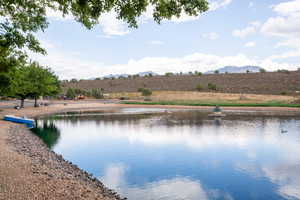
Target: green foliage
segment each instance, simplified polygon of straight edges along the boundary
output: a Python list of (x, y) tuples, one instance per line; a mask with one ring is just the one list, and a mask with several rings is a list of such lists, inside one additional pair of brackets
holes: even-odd
[(27, 59), (27, 53), (26, 49), (37, 53), (46, 54), (46, 51), (42, 48), (40, 43), (35, 36), (37, 32), (45, 30), (48, 26), (46, 11), (51, 10), (59, 12), (63, 16), (72, 15), (74, 19), (82, 24), (87, 28), (90, 29), (99, 23), (102, 14), (114, 11), (118, 19), (128, 23), (129, 27), (137, 28), (137, 19), (145, 12), (148, 7), (153, 7), (153, 18), (158, 23), (165, 19), (170, 19), (173, 17), (180, 17), (183, 13), (192, 16), (196, 16), (203, 12), (207, 11), (209, 8), (207, 0), (196, 0), (192, 1), (182, 0), (173, 0), (169, 1), (159, 0), (127, 0), (129, 1), (119, 0), (34, 0), (0, 0), (0, 75), (2, 83), (0, 87), (0, 92), (4, 94), (4, 89), (11, 84), (9, 69), (17, 66), (15, 62), (22, 62)]
[(78, 80), (74, 78), (69, 81), (72, 83), (77, 83), (78, 81)]
[(68, 88), (67, 92), (66, 93), (66, 97), (70, 99), (74, 99), (76, 96), (75, 89), (73, 88)]
[(138, 92), (141, 92), (142, 94), (142, 96), (151, 96), (152, 95), (152, 91), (150, 89), (140, 88), (139, 87)]
[(202, 72), (197, 72), (196, 75), (201, 76), (203, 75)]
[(260, 71), (261, 73), (265, 73), (267, 71), (265, 69), (261, 68)]
[(277, 72), (282, 73), (290, 74), (289, 73), (291, 72), (289, 71), (284, 69), (280, 69), (278, 70), (277, 71)]
[(103, 99), (104, 97), (101, 89), (92, 89), (91, 92), (91, 96), (95, 98), (96, 99)]
[(216, 85), (212, 83), (208, 83), (208, 89), (211, 90), (215, 90), (216, 91), (217, 90), (217, 86)]
[(215, 70), (214, 72), (215, 74), (219, 74), (219, 70)]
[(196, 86), (196, 90), (199, 91), (203, 90), (203, 88), (201, 84), (199, 84)]
[(14, 70), (13, 74), (10, 75), (11, 81), (9, 88), (8, 95), (14, 97), (19, 98), (23, 100), (29, 97), (35, 98), (35, 106), (37, 106), (37, 98), (41, 96), (53, 96), (59, 93), (60, 89), (60, 83), (57, 77), (49, 68), (45, 68), (41, 66), (38, 63), (34, 62), (27, 65), (21, 66)]
[(140, 88), (139, 87), (138, 92), (142, 92), (144, 89), (145, 88)]
[(164, 74), (166, 75), (164, 76), (169, 77), (175, 75), (171, 72), (168, 72)]

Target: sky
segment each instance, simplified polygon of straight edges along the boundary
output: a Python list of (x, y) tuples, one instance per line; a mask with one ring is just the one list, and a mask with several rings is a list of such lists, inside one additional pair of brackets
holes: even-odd
[(47, 12), (50, 24), (46, 30), (37, 34), (43, 47), (47, 50), (48, 54), (44, 56), (31, 53), (31, 59), (39, 61), (42, 65), (50, 67), (61, 79), (86, 79), (100, 77), (111, 74), (135, 74), (139, 72), (151, 71), (161, 74), (168, 72), (177, 73), (181, 72), (198, 71), (204, 72), (217, 69), (226, 66), (240, 66), (251, 65), (260, 66), (269, 71), (281, 69), (295, 70), (300, 67), (300, 0), (210, 0), (210, 10), (196, 17), (191, 17), (186, 15), (167, 21), (163, 21), (160, 25), (153, 21), (150, 6), (139, 20), (139, 25), (137, 29), (128, 28), (127, 24), (116, 19), (113, 12), (103, 14), (99, 20), (99, 25), (95, 26), (92, 30), (88, 30), (69, 16), (62, 17), (60, 13), (51, 10)]

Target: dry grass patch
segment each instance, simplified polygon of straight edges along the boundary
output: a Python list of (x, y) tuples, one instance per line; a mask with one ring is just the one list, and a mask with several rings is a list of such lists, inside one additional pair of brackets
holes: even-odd
[[(276, 102), (289, 103), (294, 101), (297, 99), (293, 96), (271, 95), (267, 95), (245, 94), (219, 93), (205, 92), (179, 91), (154, 91), (151, 97), (153, 101), (177, 101), (196, 102), (205, 103), (218, 102), (227, 103), (225, 102), (232, 103), (255, 103)], [(140, 100), (144, 98), (141, 95), (141, 93), (135, 92), (131, 93), (128, 92), (124, 93), (111, 93), (109, 98), (115, 98), (126, 97), (132, 100)]]

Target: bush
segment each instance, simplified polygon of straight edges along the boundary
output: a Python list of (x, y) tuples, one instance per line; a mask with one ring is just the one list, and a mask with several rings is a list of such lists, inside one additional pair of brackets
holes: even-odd
[(142, 92), (144, 89), (145, 88), (140, 88), (139, 87), (138, 92)]
[(290, 72), (290, 71), (283, 69), (279, 70), (281, 69), (277, 70), (277, 72), (282, 73), (284, 73), (289, 74)]
[(74, 99), (76, 95), (75, 90), (76, 89), (70, 88), (69, 87), (66, 93), (66, 97), (69, 99)]
[(265, 69), (261, 68), (260, 71), (261, 73), (265, 73), (267, 71)]
[(287, 95), (287, 92), (285, 91), (283, 91), (279, 94), (283, 95)]
[(102, 91), (98, 89), (92, 89), (91, 92), (91, 96), (95, 98), (96, 99), (103, 99), (104, 97)]
[(201, 84), (198, 84), (196, 87), (197, 92), (198, 91), (201, 91), (203, 88)]
[(217, 91), (215, 90), (217, 90), (217, 86), (216, 85), (212, 83), (208, 83), (208, 89), (213, 90)]
[(215, 70), (214, 72), (215, 74), (219, 74), (219, 70)]
[(165, 73), (166, 78), (167, 77), (175, 75), (171, 72), (169, 72)]
[(139, 87), (138, 92), (141, 92), (142, 94), (142, 96), (151, 96), (152, 95), (152, 91), (150, 89), (140, 88)]

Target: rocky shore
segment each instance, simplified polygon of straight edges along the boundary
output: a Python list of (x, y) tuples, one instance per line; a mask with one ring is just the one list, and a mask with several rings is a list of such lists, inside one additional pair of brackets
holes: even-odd
[[(92, 175), (82, 170), (70, 162), (65, 160), (62, 156), (57, 154), (49, 149), (42, 141), (42, 140), (30, 132), (25, 126), (11, 123), (0, 120), (0, 200), (63, 200), (83, 199), (94, 200), (116, 200), (127, 199), (121, 197), (114, 191), (105, 187), (99, 180)], [(21, 111), (9, 110), (5, 110), (1, 112), (1, 119), (4, 114), (26, 115), (31, 117), (45, 114), (49, 114), (63, 110), (56, 106), (47, 108), (29, 108)]]
[[(96, 178), (91, 174), (89, 174), (70, 162), (66, 161), (63, 157), (48, 149), (48, 147), (36, 136), (30, 133), (27, 129), (20, 125), (17, 125), (10, 127), (9, 132), (8, 143), (11, 144), (16, 152), (29, 158), (32, 162), (31, 173), (44, 178), (48, 181), (60, 183), (64, 183), (64, 186), (60, 188), (63, 199), (97, 199), (118, 200), (125, 199), (127, 198), (122, 198), (115, 192), (107, 188)], [(52, 199), (61, 199), (55, 193), (51, 193), (47, 198)], [(80, 182), (80, 186), (76, 186), (76, 182)], [(50, 192), (51, 188), (49, 188)]]

